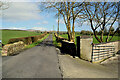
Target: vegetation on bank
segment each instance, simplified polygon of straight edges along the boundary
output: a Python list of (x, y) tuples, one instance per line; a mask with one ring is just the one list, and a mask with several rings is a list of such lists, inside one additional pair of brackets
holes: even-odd
[(0, 30), (1, 33), (2, 31), (2, 35), (0, 35), (0, 39), (2, 39), (2, 43), (5, 44), (7, 44), (9, 40), (9, 39), (13, 38), (26, 37), (32, 36), (41, 35), (41, 33), (38, 33), (29, 31), (15, 30)]
[(57, 42), (55, 37), (53, 33), (53, 43), (55, 47), (61, 47), (61, 43), (59, 43)]
[(26, 49), (34, 47), (39, 44), (50, 35), (48, 33), (47, 35), (38, 41), (26, 46)]

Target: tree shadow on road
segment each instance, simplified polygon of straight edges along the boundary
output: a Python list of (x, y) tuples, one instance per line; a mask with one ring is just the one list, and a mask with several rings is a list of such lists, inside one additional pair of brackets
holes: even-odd
[(51, 46), (49, 47), (54, 46), (53, 43), (53, 41), (44, 41), (37, 45), (38, 46)]

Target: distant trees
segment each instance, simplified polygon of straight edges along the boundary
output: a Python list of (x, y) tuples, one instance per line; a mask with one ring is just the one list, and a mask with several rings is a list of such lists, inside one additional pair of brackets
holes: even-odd
[(79, 33), (83, 35), (93, 35), (93, 32), (91, 31), (87, 31), (83, 30)]

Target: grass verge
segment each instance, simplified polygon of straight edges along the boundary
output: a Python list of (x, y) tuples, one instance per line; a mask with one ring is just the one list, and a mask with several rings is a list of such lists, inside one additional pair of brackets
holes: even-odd
[(55, 47), (61, 47), (61, 43), (57, 42), (55, 37), (53, 33), (53, 43)]
[(40, 40), (36, 42), (26, 46), (25, 48), (28, 49), (34, 47), (40, 43), (50, 35), (48, 33), (45, 37)]

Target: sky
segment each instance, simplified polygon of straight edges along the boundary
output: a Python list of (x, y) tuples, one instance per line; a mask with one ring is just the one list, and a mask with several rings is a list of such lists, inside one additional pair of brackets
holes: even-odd
[[(51, 31), (53, 30), (53, 26), (54, 26), (54, 30), (57, 30), (57, 18), (56, 18), (54, 13), (50, 12), (41, 12), (41, 11), (37, 2), (12, 2), (10, 3), (9, 4), (9, 8), (5, 10), (2, 10), (2, 16), (0, 15), (2, 23), (0, 26), (3, 26), (0, 28), (5, 29), (20, 29), (22, 30), (31, 29), (45, 31)], [(81, 26), (77, 26), (80, 24), (76, 24), (75, 27), (75, 31), (87, 30), (91, 30), (90, 26), (88, 25), (86, 24), (88, 23), (85, 23)], [(67, 31), (66, 27), (64, 23), (64, 20), (62, 19), (60, 19), (60, 31)], [(119, 24), (115, 24), (116, 27)]]

